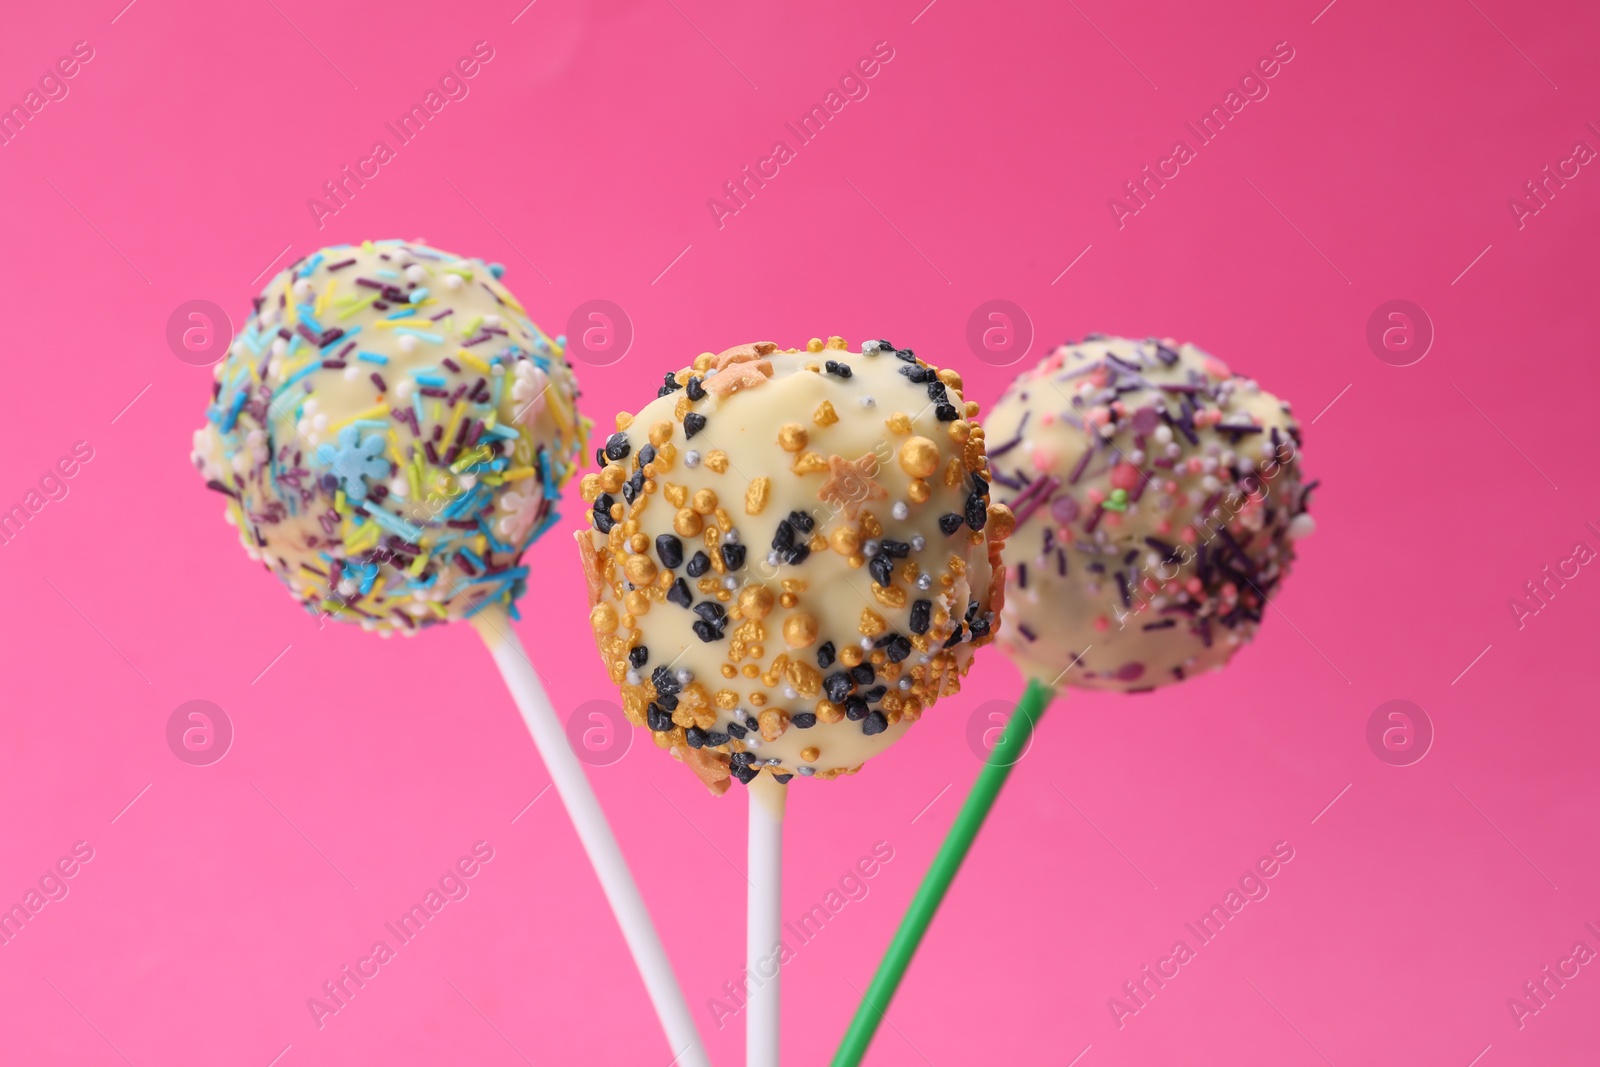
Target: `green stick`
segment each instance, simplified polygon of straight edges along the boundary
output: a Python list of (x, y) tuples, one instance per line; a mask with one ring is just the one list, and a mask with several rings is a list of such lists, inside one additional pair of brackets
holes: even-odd
[(1054, 696), (1051, 686), (1032, 679), (976, 781), (916, 893), (869, 986), (832, 1061), (832, 1067), (858, 1067), (920, 943), (1014, 765), (1025, 752), (1036, 724)]

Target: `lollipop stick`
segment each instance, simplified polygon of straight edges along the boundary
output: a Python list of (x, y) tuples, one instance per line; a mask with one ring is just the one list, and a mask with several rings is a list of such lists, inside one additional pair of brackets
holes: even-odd
[(1015, 711), (990, 755), (910, 904), (872, 980), (833, 1059), (831, 1067), (855, 1067), (859, 1065), (927, 929), (1016, 761), (1025, 753), (1036, 724), (1055, 693), (1043, 682), (1031, 679)]
[(787, 787), (764, 772), (751, 782), (748, 841), (747, 974), (747, 1067), (778, 1067), (780, 1042), (782, 835)]
[(569, 743), (562, 725), (503, 609), (495, 605), (471, 618), (500, 671), (525, 721), (599, 879), (635, 961), (676, 1058), (672, 1060), (673, 1067), (710, 1067), (704, 1047), (653, 922), (590, 783)]

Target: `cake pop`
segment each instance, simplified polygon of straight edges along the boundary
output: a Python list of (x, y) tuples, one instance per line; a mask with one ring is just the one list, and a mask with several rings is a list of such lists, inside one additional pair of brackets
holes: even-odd
[(1007, 583), (999, 640), (1028, 678), (1027, 687), (897, 929), (832, 1061), (833, 1067), (858, 1067), (911, 959), (1015, 763), (1026, 753), (1035, 725), (1061, 684), (1135, 693), (1223, 667), (1253, 635), (1266, 605), (1294, 560), (1294, 542), (1315, 529), (1305, 506), (1315, 483), (1303, 483), (1299, 462), (1300, 431), (1288, 405), (1190, 343), (1091, 336), (1081, 343), (1063, 345), (1012, 383), (989, 417), (991, 480), (1009, 493), (1017, 529), (1002, 551)]
[(323, 249), (283, 270), (268, 283), (216, 374), (206, 425), (195, 433), (193, 460), (211, 488), (227, 496), (226, 519), (238, 528), (246, 552), (280, 577), (308, 611), (385, 633), (407, 633), (472, 614), (492, 602), (514, 607), (527, 582), (521, 553), (553, 523), (561, 486), (576, 470), (589, 426), (575, 411), (576, 381), (563, 356), (563, 342), (542, 333), (499, 279), (504, 268), (429, 248), (419, 242), (382, 241)]
[(530, 575), (521, 554), (556, 521), (560, 491), (581, 461), (590, 424), (575, 411), (576, 379), (563, 357), (564, 338), (545, 335), (500, 281), (503, 267), (434, 250), (421, 242), (371, 241), (320, 250), (272, 278), (217, 369), (205, 427), (195, 433), (193, 459), (211, 488), (228, 496), (226, 517), (237, 528), (248, 554), (282, 579), (307, 610), (389, 636), (470, 618), (505, 678), (613, 908), (676, 1058), (684, 1067), (707, 1067), (706, 1053), (643, 899), (557, 715), (510, 623)]
[(1064, 684), (1124, 691), (1146, 690), (1222, 667), (1254, 634), (1264, 610), (1294, 560), (1294, 542), (1314, 530), (1299, 462), (1300, 428), (1288, 404), (1192, 344), (1095, 336), (1079, 344), (1063, 345), (1011, 384), (988, 418), (994, 483), (1008, 490), (1019, 528), (1005, 549), (1009, 583), (1002, 643), (1024, 672)]
[(991, 503), (982, 432), (956, 372), (937, 369), (885, 341), (869, 341), (855, 354), (837, 337), (786, 351), (766, 341), (701, 355), (686, 369), (666, 375), (657, 397), (635, 415), (622, 414), (601, 451), (604, 469), (581, 479), (591, 527), (577, 533), (591, 600), (590, 624), (627, 714), (720, 794), (731, 776), (747, 783), (765, 767), (782, 780), (796, 773), (825, 779), (852, 771), (899, 739), (929, 705), (957, 691), (976, 649), (992, 641), (1004, 586), (998, 552), (1012, 522), (1005, 507)]

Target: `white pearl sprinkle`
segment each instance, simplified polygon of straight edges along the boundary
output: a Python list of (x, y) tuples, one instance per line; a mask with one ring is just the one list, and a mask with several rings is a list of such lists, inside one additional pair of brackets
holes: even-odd
[(398, 340), (398, 347), (404, 352), (408, 354), (414, 352), (417, 346), (417, 339), (410, 335), (402, 335)]
[(685, 465), (689, 468), (697, 468), (701, 463), (702, 457), (700, 452), (691, 449), (686, 451), (684, 457)]
[(892, 505), (891, 512), (895, 520), (906, 520), (909, 514), (909, 509), (907, 504), (902, 501), (897, 501)]
[(873, 642), (872, 638), (864, 636), (860, 638), (858, 643), (860, 648), (864, 650), (870, 650), (873, 646)]
[(869, 395), (863, 395), (859, 401), (860, 405), (864, 408), (873, 408), (876, 404), (875, 398)]
[(868, 558), (872, 558), (876, 556), (880, 549), (880, 542), (876, 539), (868, 539), (863, 543), (861, 547), (863, 555)]
[(635, 686), (641, 684), (641, 677), (637, 671), (629, 670), (625, 676), (627, 684)]
[(926, 546), (926, 538), (920, 534), (915, 534), (910, 541), (910, 545), (913, 552), (920, 552), (924, 550)]
[(693, 681), (694, 677), (693, 673), (687, 669), (679, 669), (675, 674), (677, 681), (682, 685), (688, 685)]
[(428, 278), (427, 271), (421, 266), (417, 264), (413, 264), (405, 268), (404, 273), (406, 278), (411, 281), (419, 284)]

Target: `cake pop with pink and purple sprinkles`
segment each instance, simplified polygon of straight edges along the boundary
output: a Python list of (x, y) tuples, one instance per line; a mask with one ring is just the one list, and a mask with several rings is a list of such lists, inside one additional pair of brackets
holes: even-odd
[(986, 420), (993, 481), (1015, 514), (1016, 530), (1003, 549), (1009, 582), (999, 639), (1025, 672), (1054, 684), (1125, 691), (1148, 690), (1223, 666), (1253, 635), (1295, 558), (1295, 542), (1314, 529), (1300, 463), (1301, 429), (1288, 404), (1192, 344), (1092, 335), (1082, 342), (1063, 345), (1013, 382)]

